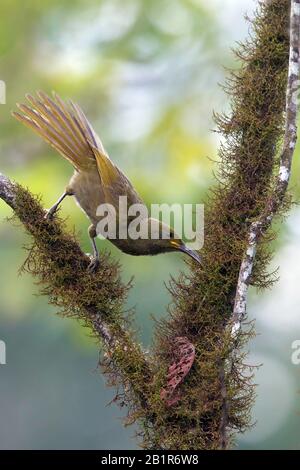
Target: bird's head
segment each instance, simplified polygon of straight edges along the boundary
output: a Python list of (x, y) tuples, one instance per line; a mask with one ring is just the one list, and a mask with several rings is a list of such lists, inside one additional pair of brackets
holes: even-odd
[(187, 247), (183, 240), (181, 239), (171, 227), (164, 223), (158, 220), (152, 218), (149, 219), (151, 227), (151, 231), (155, 231), (159, 234), (159, 238), (152, 240), (153, 245), (157, 253), (179, 251), (184, 253), (191, 257), (196, 261), (201, 264), (202, 264), (201, 258), (197, 251), (192, 250), (191, 248)]

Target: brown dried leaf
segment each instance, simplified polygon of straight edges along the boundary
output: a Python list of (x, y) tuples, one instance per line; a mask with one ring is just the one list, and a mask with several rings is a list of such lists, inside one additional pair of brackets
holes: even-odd
[(195, 357), (195, 348), (193, 344), (185, 337), (177, 337), (174, 342), (174, 347), (173, 351), (174, 357), (174, 361), (171, 365), (168, 370), (167, 379), (167, 385), (161, 391), (160, 396), (166, 403), (170, 407), (176, 404), (179, 400), (181, 395), (177, 388), (183, 381), (186, 376), (190, 370), (193, 364)]

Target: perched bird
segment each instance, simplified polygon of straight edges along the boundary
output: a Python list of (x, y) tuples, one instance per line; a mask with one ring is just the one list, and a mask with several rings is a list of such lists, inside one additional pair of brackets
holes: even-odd
[[(14, 117), (35, 131), (49, 144), (71, 163), (75, 171), (63, 194), (47, 213), (47, 218), (52, 218), (61, 203), (66, 196), (74, 196), (78, 204), (90, 219), (89, 235), (93, 246), (93, 254), (89, 268), (92, 272), (99, 266), (99, 255), (95, 241), (97, 234), (97, 225), (101, 218), (97, 214), (97, 208), (104, 203), (110, 203), (115, 209), (118, 216), (119, 206), (119, 196), (127, 196), (128, 207), (134, 204), (144, 204), (128, 179), (122, 172), (111, 160), (103, 147), (102, 143), (79, 106), (71, 101), (66, 103), (56, 94), (51, 98), (42, 92), (38, 92), (36, 97), (26, 95), (29, 104), (17, 104), (21, 113), (13, 112)], [(150, 217), (144, 220), (149, 229), (157, 230), (160, 235), (159, 239), (135, 239), (118, 237), (110, 238), (110, 241), (122, 251), (132, 255), (153, 255), (168, 252), (184, 252), (200, 263), (201, 261), (199, 254), (187, 247), (183, 241), (177, 236), (173, 229), (159, 220)]]

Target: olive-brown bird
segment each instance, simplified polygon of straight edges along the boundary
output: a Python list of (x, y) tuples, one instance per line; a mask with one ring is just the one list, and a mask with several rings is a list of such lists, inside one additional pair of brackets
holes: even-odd
[[(95, 241), (97, 234), (97, 225), (101, 218), (97, 213), (97, 208), (104, 203), (110, 203), (115, 209), (118, 216), (119, 196), (126, 196), (128, 207), (134, 204), (143, 204), (142, 200), (121, 170), (111, 161), (102, 144), (80, 107), (71, 101), (67, 105), (55, 92), (52, 99), (43, 92), (38, 92), (36, 97), (26, 95), (29, 104), (17, 104), (21, 113), (13, 112), (13, 116), (36, 132), (74, 166), (75, 171), (64, 193), (47, 213), (48, 218), (53, 217), (63, 199), (69, 195), (74, 196), (78, 204), (90, 219), (89, 235), (93, 246), (93, 253), (89, 270), (95, 270), (99, 263), (99, 255)], [(199, 254), (187, 247), (184, 243), (169, 226), (152, 217), (144, 220), (149, 230), (157, 230), (160, 235), (159, 239), (142, 239), (120, 238), (116, 230), (117, 236), (108, 239), (122, 251), (132, 255), (153, 255), (168, 252), (182, 251), (201, 263)]]

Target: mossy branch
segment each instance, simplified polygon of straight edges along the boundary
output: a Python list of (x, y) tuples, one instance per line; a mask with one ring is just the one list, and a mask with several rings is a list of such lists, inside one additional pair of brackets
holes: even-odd
[(264, 209), (258, 219), (252, 222), (249, 233), (248, 244), (240, 269), (233, 312), (233, 321), (232, 330), (233, 336), (236, 336), (240, 330), (243, 319), (246, 315), (247, 301), (247, 294), (254, 265), (257, 248), (259, 242), (264, 233), (269, 229), (274, 218), (280, 209), (284, 201), (290, 179), (292, 162), (296, 146), (297, 138), (297, 119), (298, 103), (300, 68), (300, 0), (291, 0), (290, 37), (290, 47), (289, 60), (288, 81), (286, 97), (285, 124), (285, 131), (283, 147), (280, 158), (280, 163), (279, 170), (273, 190), (266, 202)]
[(38, 283), (42, 286), (42, 293), (48, 296), (51, 303), (59, 307), (62, 315), (78, 319), (85, 325), (91, 328), (97, 338), (101, 340), (105, 354), (103, 365), (113, 382), (121, 385), (126, 397), (126, 402), (133, 411), (137, 407), (144, 410), (146, 416), (148, 412), (149, 384), (152, 379), (151, 367), (141, 347), (135, 340), (130, 321), (123, 312), (123, 307), (129, 287), (121, 282), (119, 272), (119, 266), (110, 260), (106, 253), (101, 256), (101, 266), (96, 274), (88, 273), (89, 257), (82, 252), (74, 236), (66, 233), (63, 222), (57, 218), (51, 222), (45, 219), (45, 212), (38, 199), (31, 195), (29, 191), (0, 174), (0, 196), (13, 210), (28, 232), (33, 237), (34, 243), (23, 267), (39, 279)]

